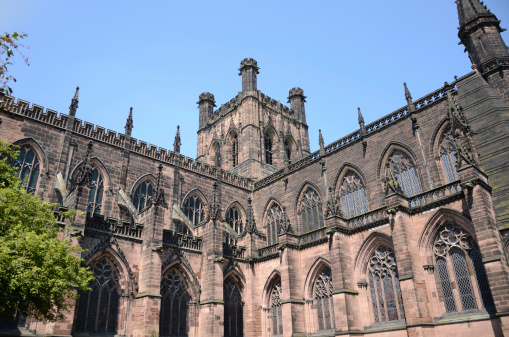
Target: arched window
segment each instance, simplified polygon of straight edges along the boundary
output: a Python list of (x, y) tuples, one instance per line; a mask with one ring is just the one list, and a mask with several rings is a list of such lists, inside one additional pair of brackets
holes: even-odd
[[(494, 303), (481, 255), (475, 242), (473, 237), (462, 228), (455, 224), (448, 224), (441, 228), (434, 244), (434, 251), (437, 271), (443, 295), (446, 312), (454, 312), (470, 310), (475, 310), (479, 307), (483, 307), (491, 311), (494, 307)], [(477, 303), (475, 292), (475, 283), (477, 283), (477, 290), (482, 303)], [(460, 303), (457, 303), (456, 298), (460, 298)]]
[(334, 311), (332, 294), (333, 292), (333, 286), (331, 272), (330, 268), (324, 268), (319, 274), (315, 284), (315, 288), (314, 295), (316, 304), (318, 327), (319, 331), (335, 329), (334, 320)]
[(283, 335), (283, 324), (281, 300), (282, 293), (281, 286), (281, 281), (280, 279), (275, 282), (271, 294), (270, 303), (271, 307), (272, 325), (272, 335), (275, 336)]
[(273, 163), (273, 143), (271, 135), (268, 133), (266, 133), (264, 138), (265, 158), (265, 162), (268, 164), (272, 165)]
[(282, 211), (280, 207), (275, 202), (271, 207), (268, 213), (267, 218), (267, 227), (268, 245), (270, 245), (278, 243), (278, 237), (282, 220)]
[(92, 216), (94, 214), (101, 214), (102, 206), (102, 202), (104, 187), (102, 176), (96, 167), (92, 165), (92, 186), (93, 186), (90, 190), (89, 194), (89, 198), (87, 208), (87, 212), (88, 216)]
[(145, 181), (137, 187), (133, 195), (133, 204), (139, 213), (149, 206), (151, 205), (152, 194), (153, 192), (153, 188), (150, 182), (149, 181)]
[(351, 170), (346, 173), (343, 182), (340, 188), (340, 201), (344, 214), (348, 217), (352, 217), (368, 212), (367, 198), (365, 189), (360, 178), (354, 171)]
[(239, 164), (238, 159), (238, 150), (239, 152), (238, 143), (238, 137), (237, 133), (234, 132), (231, 137), (232, 145), (232, 166), (235, 167)]
[(457, 152), (454, 146), (454, 141), (453, 137), (450, 132), (449, 128), (444, 134), (441, 141), (440, 146), (440, 152), (442, 165), (445, 173), (447, 183), (460, 179), (459, 174), (457, 171), (457, 160), (456, 156)]
[(306, 190), (306, 192), (303, 197), (300, 210), (301, 214), (303, 227), (303, 231), (306, 232), (314, 230), (320, 228), (324, 226), (323, 214), (322, 209), (322, 204), (318, 193), (311, 187)]
[(18, 157), (14, 160), (10, 159), (10, 164), (14, 167), (18, 168), (18, 176), (22, 181), (24, 187), (28, 193), (35, 193), (36, 188), (40, 170), (39, 165), (39, 160), (37, 156), (33, 150), (29, 146), (25, 146), (20, 148)]
[(107, 258), (102, 258), (91, 267), (95, 279), (90, 285), (91, 290), (81, 295), (77, 305), (76, 324), (76, 332), (107, 333), (115, 334), (117, 331), (119, 307), (121, 291), (118, 281), (118, 277), (111, 262)]
[[(240, 235), (243, 231), (243, 224), (241, 214), (237, 208), (237, 207), (234, 206), (229, 209), (227, 213), (226, 220), (227, 224), (238, 234)], [(224, 242), (231, 244), (235, 243), (233, 237), (225, 232), (224, 238)]]
[(375, 323), (380, 323), (394, 320), (405, 319), (402, 296), (399, 282), (396, 262), (393, 251), (385, 246), (379, 246), (375, 251), (368, 266), (370, 293)]
[(240, 290), (237, 284), (232, 279), (227, 279), (224, 283), (224, 295), (223, 299), (225, 303), (224, 306), (224, 337), (243, 337), (243, 304)]
[(181, 275), (176, 270), (172, 270), (163, 277), (161, 285), (161, 294), (162, 298), (161, 303), (160, 322), (160, 326), (159, 330), (160, 336), (172, 336), (179, 337), (188, 336), (188, 317), (190, 297), (185, 283)]
[(387, 170), (391, 172), (396, 178), (401, 188), (404, 192), (407, 197), (411, 197), (417, 194), (421, 193), (417, 172), (414, 165), (409, 156), (405, 153), (399, 150), (395, 150), (390, 157), (387, 164)]
[(184, 214), (189, 218), (194, 225), (197, 225), (201, 223), (205, 220), (205, 213), (204, 204), (198, 196), (194, 195), (189, 197), (185, 203), (183, 209)]
[(285, 156), (288, 162), (290, 163), (291, 161), (291, 154), (292, 150), (291, 146), (292, 144), (290, 139), (287, 139), (284, 144)]

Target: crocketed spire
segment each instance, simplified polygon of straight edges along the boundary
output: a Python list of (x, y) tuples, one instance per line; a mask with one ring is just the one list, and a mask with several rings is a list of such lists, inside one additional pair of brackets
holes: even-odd
[(490, 12), (483, 4), (483, 3), (477, 0), (457, 0), (456, 2), (457, 6), (460, 29), (461, 29), (467, 24), (475, 19), (482, 17), (486, 17), (490, 16), (495, 17), (495, 15)]

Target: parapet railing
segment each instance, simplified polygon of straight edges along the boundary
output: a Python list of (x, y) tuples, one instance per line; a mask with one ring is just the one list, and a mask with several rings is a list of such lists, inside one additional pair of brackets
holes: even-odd
[(190, 235), (183, 233), (177, 233), (171, 230), (163, 230), (163, 244), (172, 247), (179, 248), (183, 248), (195, 251), (200, 251), (201, 253), (202, 247), (202, 238), (196, 236)]
[(226, 257), (239, 259), (243, 259), (246, 248), (242, 246), (238, 246), (233, 244), (230, 244), (223, 242), (223, 256)]
[(410, 208), (415, 209), (413, 208), (423, 207), (432, 203), (442, 200), (446, 198), (457, 194), (462, 191), (461, 183), (460, 179), (452, 182), (427, 191), (407, 199), (409, 200)]
[(142, 236), (143, 226), (142, 224), (131, 224), (131, 222), (124, 221), (120, 221), (114, 218), (105, 218), (100, 215), (94, 215), (91, 217), (87, 215), (85, 222), (85, 230), (90, 230), (103, 233), (111, 233), (122, 238), (126, 238), (137, 239), (141, 240)]
[[(255, 190), (261, 188), (281, 178), (289, 173), (299, 169), (319, 160), (321, 157), (319, 151), (315, 151), (309, 155), (289, 165), (287, 170), (282, 169), (267, 177), (258, 181), (254, 185)], [(457, 82), (473, 74), (473, 71), (457, 79), (453, 82), (442, 87), (423, 97), (418, 99), (413, 102), (417, 111), (442, 100), (446, 98), (447, 92), (457, 92)], [(366, 125), (366, 136), (395, 123), (401, 119), (409, 115), (408, 107), (405, 106), (373, 122)], [(355, 131), (335, 141), (324, 147), (325, 155), (335, 152), (353, 143), (361, 138), (360, 128)]]
[(261, 248), (257, 250), (257, 257), (260, 258), (267, 258), (275, 255), (279, 255), (278, 249), (277, 251), (278, 244), (274, 244), (269, 246)]
[(352, 217), (346, 220), (347, 224), (347, 228), (351, 229), (360, 227), (366, 225), (370, 225), (375, 223), (384, 221), (388, 221), (388, 215), (386, 210), (386, 206), (381, 207), (375, 210), (364, 213), (354, 217)]

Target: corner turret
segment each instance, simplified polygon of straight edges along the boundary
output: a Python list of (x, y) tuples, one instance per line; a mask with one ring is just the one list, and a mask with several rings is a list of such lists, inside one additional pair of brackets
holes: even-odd
[(242, 76), (242, 92), (257, 91), (257, 74), (259, 74), (259, 68), (257, 65), (257, 61), (251, 58), (246, 58), (241, 61), (239, 71), (239, 76)]
[(306, 125), (305, 105), (303, 104), (307, 101), (305, 99), (308, 97), (304, 96), (304, 90), (298, 87), (296, 87), (289, 90), (289, 94), (288, 101), (291, 105), (292, 110), (294, 110), (296, 119), (300, 122)]
[(216, 107), (215, 102), (214, 95), (208, 92), (203, 92), (205, 93), (200, 94), (198, 102), (197, 102), (199, 110), (199, 129), (201, 129), (207, 126), (209, 114), (210, 116), (213, 112), (213, 108)]

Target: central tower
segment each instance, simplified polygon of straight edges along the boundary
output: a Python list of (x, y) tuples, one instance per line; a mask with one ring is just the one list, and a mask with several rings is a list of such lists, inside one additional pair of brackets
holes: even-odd
[(259, 179), (271, 174), (310, 153), (309, 139), (304, 106), (305, 98), (303, 90), (299, 88), (292, 88), (289, 92), (288, 102), (292, 107), (286, 106), (264, 94), (257, 87), (257, 76), (259, 72), (257, 61), (251, 58), (246, 58), (240, 62), (239, 75), (242, 79), (242, 90), (233, 98), (214, 111), (216, 106), (213, 94), (206, 92), (201, 94), (197, 103), (199, 110), (199, 121), (197, 159), (245, 177)]

